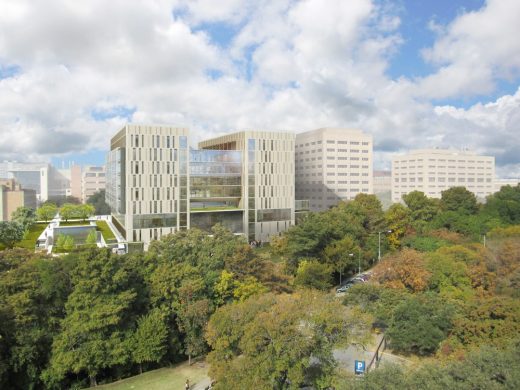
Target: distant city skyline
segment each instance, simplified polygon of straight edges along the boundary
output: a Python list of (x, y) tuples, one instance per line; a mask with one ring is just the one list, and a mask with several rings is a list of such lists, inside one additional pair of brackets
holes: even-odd
[(275, 1), (227, 0), (216, 5), (211, 0), (138, 2), (117, 0), (108, 3), (97, 0), (83, 4), (58, 1), (0, 0), (0, 160), (47, 161), (60, 168), (62, 161), (86, 165), (103, 165), (111, 133), (128, 123), (152, 123), (188, 127), (202, 139), (251, 128), (261, 128), (299, 133), (322, 127), (358, 128), (374, 137), (374, 169), (389, 169), (393, 155), (424, 147), (467, 149), (495, 157), (499, 177), (520, 177), (520, 42), (518, 38), (519, 0), (441, 0), (433, 2), (366, 0), (279, 0)]

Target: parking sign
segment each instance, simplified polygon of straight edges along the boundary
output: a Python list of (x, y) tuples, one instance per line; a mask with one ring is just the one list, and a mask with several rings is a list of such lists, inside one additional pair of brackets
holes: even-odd
[(355, 374), (360, 375), (358, 374), (363, 374), (365, 371), (365, 361), (361, 361), (355, 360)]

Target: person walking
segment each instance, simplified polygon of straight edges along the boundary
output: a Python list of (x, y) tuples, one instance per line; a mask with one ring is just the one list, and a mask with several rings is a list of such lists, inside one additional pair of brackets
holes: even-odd
[(189, 390), (190, 389), (189, 380), (190, 379), (186, 379), (185, 388), (185, 390)]

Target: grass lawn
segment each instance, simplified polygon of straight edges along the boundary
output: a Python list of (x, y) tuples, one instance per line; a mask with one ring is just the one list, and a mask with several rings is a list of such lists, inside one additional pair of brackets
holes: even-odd
[(204, 363), (194, 363), (190, 367), (187, 362), (171, 368), (163, 368), (147, 372), (143, 374), (132, 377), (106, 385), (97, 386), (97, 389), (116, 390), (174, 390), (176, 389), (183, 390), (187, 378), (189, 380), (192, 387), (207, 378), (208, 365)]
[(60, 221), (60, 226), (81, 226), (90, 225), (90, 221), (86, 220), (86, 221), (81, 220), (77, 220), (75, 221)]
[(96, 221), (96, 222), (99, 232), (100, 230), (105, 241), (106, 242), (108, 242), (108, 240), (115, 240), (116, 238), (112, 231), (108, 225), (107, 222), (103, 221)]
[(45, 229), (48, 224), (46, 223), (34, 223), (29, 227), (29, 232), (26, 237), (21, 241), (16, 244), (15, 243), (15, 247), (19, 247), (24, 248), (31, 250), (35, 250), (35, 245), (38, 238)]

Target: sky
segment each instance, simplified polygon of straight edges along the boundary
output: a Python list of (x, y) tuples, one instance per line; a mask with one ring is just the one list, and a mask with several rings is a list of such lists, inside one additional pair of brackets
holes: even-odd
[(199, 140), (237, 130), (260, 129), (300, 132), (322, 127), (358, 128), (374, 136), (375, 168), (388, 169), (393, 155), (414, 149), (429, 147), (468, 149), (495, 157), (499, 177), (520, 177), (520, 0), (218, 0), (117, 0), (63, 1), (0, 0), (0, 160), (51, 161), (57, 165), (104, 163), (110, 139), (125, 123), (156, 123), (190, 127), (192, 146)]

